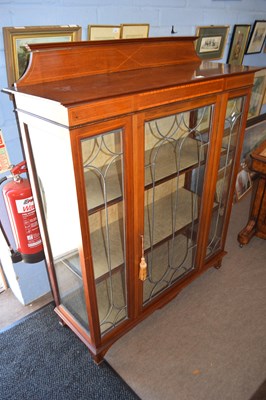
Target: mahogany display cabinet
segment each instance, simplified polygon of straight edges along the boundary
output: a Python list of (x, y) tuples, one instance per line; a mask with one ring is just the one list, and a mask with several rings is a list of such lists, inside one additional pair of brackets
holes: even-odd
[(225, 251), (225, 244), (251, 91), (256, 68), (201, 61), (195, 53), (195, 37), (158, 38), (31, 45), (30, 63), (26, 72), (13, 88), (4, 90), (13, 97), (44, 245), (48, 272), (56, 305), (55, 310), (62, 322), (70, 327), (90, 350), (96, 363), (100, 362), (113, 342), (155, 310), (170, 301), (178, 292), (210, 267), (220, 267)]

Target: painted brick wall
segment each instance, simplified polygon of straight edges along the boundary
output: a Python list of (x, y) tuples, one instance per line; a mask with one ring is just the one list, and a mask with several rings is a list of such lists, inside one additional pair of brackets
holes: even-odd
[[(226, 61), (232, 30), (234, 24), (251, 24), (257, 19), (266, 19), (266, 0), (256, 0), (220, 1), (214, 0), (66, 0), (0, 0), (0, 26), (15, 26), (75, 24), (82, 26), (82, 39), (87, 40), (87, 25), (92, 24), (119, 24), (124, 22), (133, 23), (150, 22), (150, 36), (166, 36), (171, 34), (171, 27), (173, 24), (177, 35), (194, 35), (197, 25), (230, 25), (230, 32), (222, 61)], [(11, 103), (6, 95), (1, 92), (0, 97), (0, 126), (4, 133), (12, 163), (17, 163), (22, 157)], [(0, 40), (0, 88), (7, 87), (4, 53), (2, 34)], [(244, 63), (248, 65), (266, 65), (266, 54), (245, 56)]]
[[(170, 36), (172, 24), (178, 36), (195, 34), (196, 26), (201, 25), (230, 25), (230, 32), (222, 61), (226, 61), (232, 31), (234, 24), (252, 24), (256, 20), (266, 19), (266, 0), (242, 0), (230, 1), (208, 0), (0, 0), (0, 27), (9, 26), (57, 25), (68, 25), (76, 24), (82, 26), (82, 39), (87, 40), (87, 25), (92, 24), (111, 24), (148, 22), (150, 26), (150, 36)], [(3, 132), (12, 163), (15, 164), (22, 160), (22, 153), (12, 103), (6, 94), (0, 93), (0, 127)], [(49, 289), (43, 265), (40, 275), (36, 277), (38, 284), (32, 284), (28, 289), (31, 293), (26, 296), (26, 302), (33, 298), (38, 296)], [(0, 39), (0, 89), (7, 86), (4, 52), (2, 33)], [(262, 54), (245, 56), (244, 65), (266, 65), (266, 55)], [(7, 219), (3, 213), (3, 203), (0, 195), (0, 207), (1, 218)], [(22, 267), (21, 275), (25, 283)], [(29, 275), (33, 276), (32, 272), (28, 271)], [(43, 279), (43, 285), (39, 284)]]

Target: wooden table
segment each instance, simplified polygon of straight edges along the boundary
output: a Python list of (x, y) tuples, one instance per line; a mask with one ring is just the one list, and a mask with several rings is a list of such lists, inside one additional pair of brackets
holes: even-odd
[(253, 192), (252, 201), (249, 218), (248, 222), (244, 229), (238, 234), (238, 240), (241, 246), (242, 245), (248, 244), (251, 239), (254, 235), (261, 238), (266, 239), (266, 140), (260, 146), (251, 153), (251, 162), (250, 169), (255, 172), (259, 175), (255, 185), (253, 187)]

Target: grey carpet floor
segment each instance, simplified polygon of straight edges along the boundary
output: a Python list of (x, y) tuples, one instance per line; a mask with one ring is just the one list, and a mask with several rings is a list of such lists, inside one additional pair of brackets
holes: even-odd
[(120, 378), (114, 370), (105, 362), (97, 366), (89, 355), (89, 351), (70, 329), (59, 326), (58, 318), (54, 312), (54, 305), (51, 303), (10, 327), (0, 332), (0, 400), (7, 400), (126, 400), (137, 400), (138, 398), (132, 391)]
[(249, 208), (250, 197), (247, 196), (233, 207), (226, 247), (228, 253), (224, 259), (220, 270), (211, 269), (187, 287), (170, 303), (153, 314), (114, 344), (107, 353), (105, 358), (142, 400), (249, 400), (266, 378), (266, 241), (254, 237), (248, 246), (240, 248), (237, 241), (237, 234), (246, 225)]

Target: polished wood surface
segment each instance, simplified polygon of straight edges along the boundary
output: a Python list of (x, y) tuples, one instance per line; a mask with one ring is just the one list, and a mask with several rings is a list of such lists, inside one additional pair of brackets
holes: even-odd
[(266, 140), (256, 149), (251, 153), (250, 169), (259, 175), (258, 176), (253, 186), (252, 201), (249, 218), (248, 222), (244, 229), (239, 233), (238, 238), (240, 245), (247, 245), (254, 235), (263, 239), (266, 239)]
[(163, 38), (135, 39), (128, 40), (124, 39), (119, 40), (76, 42), (59, 44), (43, 45), (35, 45), (31, 46), (32, 50), (29, 67), (24, 75), (16, 84), (17, 87), (52, 81), (82, 77), (101, 74), (119, 72), (164, 66), (177, 65), (192, 63), (200, 64), (200, 60), (194, 49), (194, 45), (195, 37), (174, 38), (170, 37)]
[[(27, 71), (15, 85), (17, 107), (39, 115), (43, 118), (50, 118), (52, 113), (56, 122), (72, 127), (82, 124), (121, 115), (132, 113), (185, 99), (192, 99), (241, 87), (249, 87), (253, 82), (253, 74), (256, 68), (252, 67), (227, 65), (207, 61), (201, 62), (195, 51), (194, 44), (196, 37), (166, 37), (160, 38), (79, 42), (31, 45), (32, 51), (29, 65)], [(27, 107), (25, 94), (35, 96), (35, 102)], [(66, 115), (61, 119), (61, 112)], [(62, 104), (64, 109), (58, 110)], [(13, 94), (14, 89), (8, 91)]]
[[(244, 83), (249, 86), (251, 78), (250, 73), (254, 71), (253, 67), (226, 65), (218, 63), (201, 62), (194, 50), (195, 37), (137, 39), (101, 42), (102, 41), (61, 43), (50, 45), (46, 44), (30, 45), (32, 49), (30, 64), (25, 74), (16, 84), (17, 91), (57, 101), (66, 106), (79, 103), (141, 93), (149, 91), (151, 95), (153, 91), (184, 85), (192, 84), (195, 93), (199, 84), (203, 85), (200, 89), (201, 93), (204, 88), (204, 81), (213, 79), (212, 85), (215, 91), (224, 89), (224, 85), (228, 88), (238, 87)], [(215, 81), (224, 77), (228, 78), (217, 86)]]
[[(172, 37), (107, 41), (31, 45), (32, 50), (30, 64), (25, 74), (16, 84), (14, 89), (6, 89), (14, 98), (24, 146), (30, 148), (29, 134), (33, 129), (44, 146), (47, 135), (67, 138), (71, 150), (70, 159), (73, 167), (80, 225), (80, 240), (78, 247), (89, 331), (76, 320), (61, 301), (47, 233), (44, 213), (40, 212), (40, 223), (44, 232), (47, 261), (52, 282), (57, 314), (77, 335), (87, 345), (97, 362), (101, 361), (105, 353), (112, 343), (158, 308), (163, 306), (177, 295), (179, 291), (211, 267), (220, 267), (225, 253), (226, 234), (230, 216), (234, 185), (241, 152), (250, 95), (256, 68), (250, 67), (224, 65), (219, 63), (201, 62), (196, 54), (194, 44), (196, 37)], [(206, 165), (206, 174), (201, 196), (198, 200), (199, 216), (197, 222), (199, 227), (194, 268), (159, 294), (147, 305), (143, 304), (143, 283), (139, 279), (139, 263), (142, 255), (141, 240), (145, 227), (145, 191), (150, 189), (150, 175), (145, 188), (144, 173), (145, 146), (144, 131), (145, 123), (154, 119), (189, 112), (207, 106), (213, 107), (211, 136)], [(91, 243), (93, 236), (88, 218), (87, 193), (84, 181), (83, 162), (81, 152), (81, 142), (116, 130), (123, 131), (124, 173), (125, 194), (124, 199), (125, 214), (126, 278), (128, 317), (103, 335), (101, 331)], [(220, 159), (227, 105), (229, 100), (245, 96), (242, 120), (232, 173), (230, 189), (228, 193), (220, 245), (210, 257), (206, 257)], [(34, 155), (27, 151), (26, 155), (32, 186), (38, 208), (42, 210), (42, 203), (38, 188), (38, 177), (34, 165)], [(196, 164), (194, 158), (189, 158), (184, 148), (187, 159), (181, 166), (180, 174), (189, 174)], [(160, 168), (158, 185), (173, 177), (172, 165), (170, 171)], [(183, 232), (189, 227), (190, 220), (186, 218), (186, 210), (182, 208), (181, 216), (185, 222), (176, 228)], [(96, 213), (101, 207), (103, 197), (99, 196), (94, 201), (94, 208), (90, 213)], [(167, 231), (169, 223), (165, 217), (161, 226)], [(119, 200), (119, 196), (113, 196), (110, 205)], [(92, 182), (90, 189), (97, 195)], [(52, 162), (47, 153), (47, 163)], [(104, 276), (96, 276), (99, 281)]]

